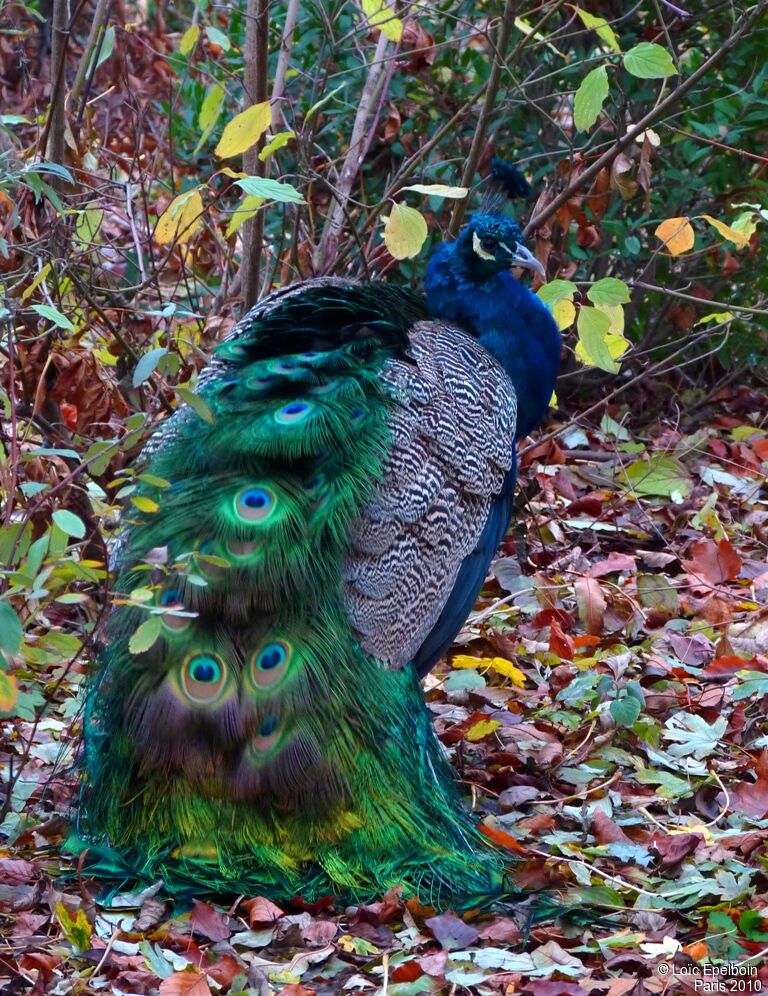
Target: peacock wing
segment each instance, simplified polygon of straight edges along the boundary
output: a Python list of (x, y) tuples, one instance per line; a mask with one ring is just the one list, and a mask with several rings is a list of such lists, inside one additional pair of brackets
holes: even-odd
[(345, 608), (354, 633), (363, 650), (390, 668), (399, 668), (413, 660), (425, 672), (459, 631), (482, 585), (491, 559), (508, 525), (515, 474), (515, 395), (510, 381), (496, 360), (467, 333), (438, 322), (420, 322), (413, 326), (405, 355), (392, 357), (381, 372), (393, 399), (389, 417), (391, 444), (382, 482), (350, 529), (350, 544), (343, 570)]

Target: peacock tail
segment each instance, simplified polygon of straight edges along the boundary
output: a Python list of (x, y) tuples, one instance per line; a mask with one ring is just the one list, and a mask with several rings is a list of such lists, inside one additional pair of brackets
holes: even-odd
[(200, 379), (198, 404), (181, 408), (151, 439), (115, 552), (115, 595), (99, 659), (87, 693), (83, 829), (98, 854), (113, 854), (139, 878), (163, 878), (171, 892), (194, 888), (311, 901), (328, 894), (363, 902), (398, 884), (425, 903), (462, 906), (485, 902), (503, 888), (504, 866), (460, 803), (452, 773), (430, 723), (418, 680), (451, 643), (483, 583), (489, 561), (508, 525), (515, 474), (515, 392), (505, 368), (471, 333), (428, 316), (424, 299), (402, 288), (326, 278), (293, 285), (263, 300), (236, 326)]

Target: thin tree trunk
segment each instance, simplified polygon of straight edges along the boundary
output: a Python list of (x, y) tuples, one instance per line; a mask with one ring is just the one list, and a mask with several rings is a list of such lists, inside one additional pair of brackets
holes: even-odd
[(286, 125), (286, 120), (282, 110), (281, 101), (285, 85), (285, 78), (289, 63), (292, 49), (299, 7), (299, 0), (289, 0), (286, 12), (286, 18), (282, 35), (281, 44), (272, 92), (272, 126), (273, 132)]
[[(507, 0), (503, 16), (497, 35), (493, 61), (485, 96), (461, 180), (461, 186), (470, 188), (485, 145), (488, 123), (498, 92), (505, 58), (516, 14), (517, 3), (512, 0)], [(466, 200), (457, 200), (454, 204), (449, 230), (451, 236), (455, 238), (460, 228), (466, 209)]]
[[(248, 0), (247, 11), (245, 58), (245, 90), (249, 106), (267, 101), (269, 18), (269, 0)], [(241, 294), (244, 312), (251, 309), (258, 299), (259, 291), (260, 264), (264, 237), (264, 215), (262, 210), (243, 225), (243, 256), (241, 266)], [(244, 154), (244, 169), (249, 175), (264, 176), (266, 164), (258, 159), (258, 154), (264, 143), (263, 138)]]
[(386, 63), (384, 59), (388, 43), (387, 39), (382, 30), (379, 36), (374, 56), (369, 68), (367, 77), (354, 123), (349, 148), (344, 161), (335, 193), (334, 203), (315, 256), (315, 269), (321, 273), (327, 273), (332, 265), (338, 251), (342, 230), (353, 185), (361, 167), (366, 143), (366, 127), (369, 114), (374, 102)]
[[(47, 138), (42, 151), (45, 157), (52, 162), (63, 165), (65, 146), (65, 98), (66, 94), (65, 61), (68, 38), (68, 25), (67, 0), (54, 0), (52, 11), (52, 27), (50, 68), (51, 100)], [(52, 177), (50, 181), (54, 187), (60, 187), (62, 182), (60, 177)]]

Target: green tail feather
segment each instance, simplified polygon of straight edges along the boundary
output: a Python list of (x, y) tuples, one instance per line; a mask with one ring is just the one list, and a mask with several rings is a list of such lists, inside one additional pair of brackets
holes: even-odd
[[(96, 675), (88, 691), (83, 826), (103, 858), (112, 848), (139, 877), (163, 877), (172, 892), (202, 887), (210, 891), (315, 899), (328, 894), (364, 901), (399, 883), (424, 903), (464, 905), (485, 902), (502, 889), (503, 863), (481, 838), (457, 797), (452, 774), (433, 732), (414, 671), (386, 671), (358, 648), (343, 610), (341, 572), (350, 526), (380, 478), (388, 447), (387, 410), (391, 403), (378, 374), (394, 341), (414, 315), (382, 300), (381, 315), (368, 313), (349, 344), (312, 351), (303, 340), (308, 319), (285, 305), (273, 316), (254, 323), (249, 335), (221, 347), (222, 364), (199, 391), (215, 418), (211, 425), (187, 408), (167, 423), (142, 475), (119, 542), (116, 597)], [(262, 355), (275, 337), (289, 329), (299, 349), (276, 358)]]

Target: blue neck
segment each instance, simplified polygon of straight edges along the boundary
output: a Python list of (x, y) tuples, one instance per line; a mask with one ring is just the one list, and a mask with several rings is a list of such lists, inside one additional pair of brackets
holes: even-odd
[(424, 284), (430, 312), (434, 317), (457, 324), (473, 335), (501, 364), (512, 381), (517, 395), (518, 407), (516, 439), (528, 435), (546, 414), (560, 365), (561, 339), (558, 328), (547, 307), (525, 286), (514, 279), (508, 271), (479, 273), (468, 271), (462, 258), (463, 248), (460, 240), (440, 245), (430, 259)]

